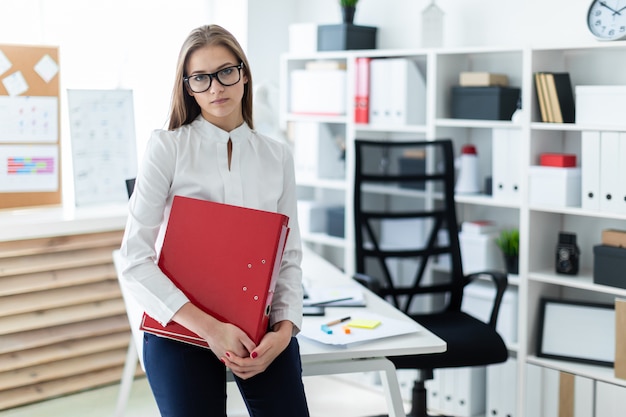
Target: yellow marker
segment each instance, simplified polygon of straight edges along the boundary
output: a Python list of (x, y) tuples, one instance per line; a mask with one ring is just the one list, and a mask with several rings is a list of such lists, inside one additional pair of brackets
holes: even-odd
[(380, 320), (366, 319), (355, 319), (351, 321), (346, 325), (352, 327), (368, 329), (373, 329), (380, 325), (381, 321)]

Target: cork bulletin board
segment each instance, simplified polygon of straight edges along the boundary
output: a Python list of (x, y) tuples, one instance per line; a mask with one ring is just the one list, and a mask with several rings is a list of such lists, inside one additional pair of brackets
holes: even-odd
[(58, 47), (7, 45), (0, 44), (0, 208), (7, 208), (61, 204), (61, 199), (60, 97)]

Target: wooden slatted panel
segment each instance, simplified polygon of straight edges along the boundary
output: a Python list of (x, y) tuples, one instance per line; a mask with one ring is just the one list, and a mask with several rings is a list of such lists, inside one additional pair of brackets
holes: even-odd
[(1, 373), (0, 376), (0, 390), (4, 390), (53, 380), (118, 366), (125, 363), (127, 349), (126, 348), (104, 351), (82, 356), (78, 356), (66, 359), (33, 366)]
[(106, 246), (104, 247), (92, 248), (55, 253), (47, 253), (21, 257), (14, 257), (2, 259), (0, 263), (0, 277), (7, 276), (40, 272), (79, 267), (89, 265), (94, 265), (112, 263), (112, 252), (117, 246)]
[(22, 351), (7, 353), (0, 356), (0, 372), (12, 371), (17, 369), (30, 367), (53, 361), (58, 361), (70, 358), (76, 356), (81, 356), (98, 352), (127, 347), (131, 336), (129, 331), (124, 331), (118, 333), (102, 335), (102, 336), (81, 339), (71, 340)]
[(89, 284), (27, 293), (4, 297), (0, 297), (0, 317), (31, 312), (35, 312), (67, 306), (117, 298), (121, 297), (121, 291), (117, 280), (108, 280)]
[(97, 282), (110, 279), (118, 279), (113, 264), (100, 264), (81, 267), (58, 270), (52, 270), (41, 272), (11, 276), (7, 276), (0, 278), (0, 296), (4, 296), (39, 291), (84, 284), (92, 282)]
[(127, 317), (125, 312), (115, 316), (105, 317), (100, 319), (80, 321), (59, 326), (52, 326), (39, 329), (4, 335), (0, 339), (0, 354), (6, 354), (54, 344), (69, 340), (84, 338), (94, 338), (130, 329)]
[[(123, 366), (116, 367), (99, 370), (43, 383), (22, 387), (4, 391), (0, 391), (0, 410), (7, 409), (60, 396), (74, 393), (119, 382), (123, 371)], [(142, 375), (141, 370), (139, 367), (135, 375)]]
[(123, 231), (106, 232), (87, 234), (82, 234), (23, 240), (9, 241), (0, 242), (0, 258), (11, 257), (19, 257), (36, 254), (45, 253), (53, 253), (80, 249), (109, 246), (119, 246), (123, 235)]
[(64, 324), (70, 324), (78, 321), (110, 316), (125, 313), (125, 307), (122, 298), (102, 301), (47, 310), (14, 315), (4, 317), (0, 317), (0, 335), (8, 334), (28, 330), (40, 329), (50, 326), (58, 326)]
[[(120, 381), (130, 338), (129, 326), (112, 259), (112, 251), (120, 247), (123, 231), (73, 235), (0, 243), (0, 410), (104, 385)], [(138, 367), (137, 375), (143, 374)]]

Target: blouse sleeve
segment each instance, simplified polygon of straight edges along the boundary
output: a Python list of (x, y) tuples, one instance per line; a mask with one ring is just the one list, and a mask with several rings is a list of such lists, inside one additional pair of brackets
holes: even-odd
[(270, 318), (270, 325), (283, 320), (290, 320), (294, 325), (294, 335), (300, 331), (302, 324), (302, 299), (303, 295), (301, 262), (302, 258), (301, 238), (298, 225), (297, 210), (296, 187), (293, 156), (286, 145), (283, 156), (284, 179), (282, 195), (278, 203), (278, 211), (289, 216), (289, 223), (290, 231), (283, 258), (274, 296)]
[(128, 218), (120, 252), (123, 260), (122, 279), (130, 293), (149, 315), (164, 325), (168, 323), (179, 308), (189, 300), (161, 271), (157, 264), (158, 254), (158, 244), (171, 203), (170, 188), (175, 168), (175, 159), (176, 147), (174, 142), (165, 131), (154, 131), (150, 139), (136, 181), (135, 188), (130, 200)]

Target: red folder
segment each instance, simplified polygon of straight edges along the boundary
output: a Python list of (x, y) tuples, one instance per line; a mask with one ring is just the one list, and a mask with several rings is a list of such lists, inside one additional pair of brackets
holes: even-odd
[[(177, 287), (182, 290), (194, 305), (221, 321), (231, 323), (242, 329), (257, 345), (267, 330), (272, 299), (289, 230), (288, 217), (282, 214), (179, 196), (175, 196), (171, 210), (158, 265)], [(173, 321), (164, 326), (151, 317), (144, 313), (140, 328), (147, 332), (206, 347), (208, 343), (196, 334)]]
[(371, 58), (363, 57), (357, 57), (356, 62), (355, 110), (355, 122), (367, 124), (369, 121), (369, 94), (370, 78), (369, 71)]

